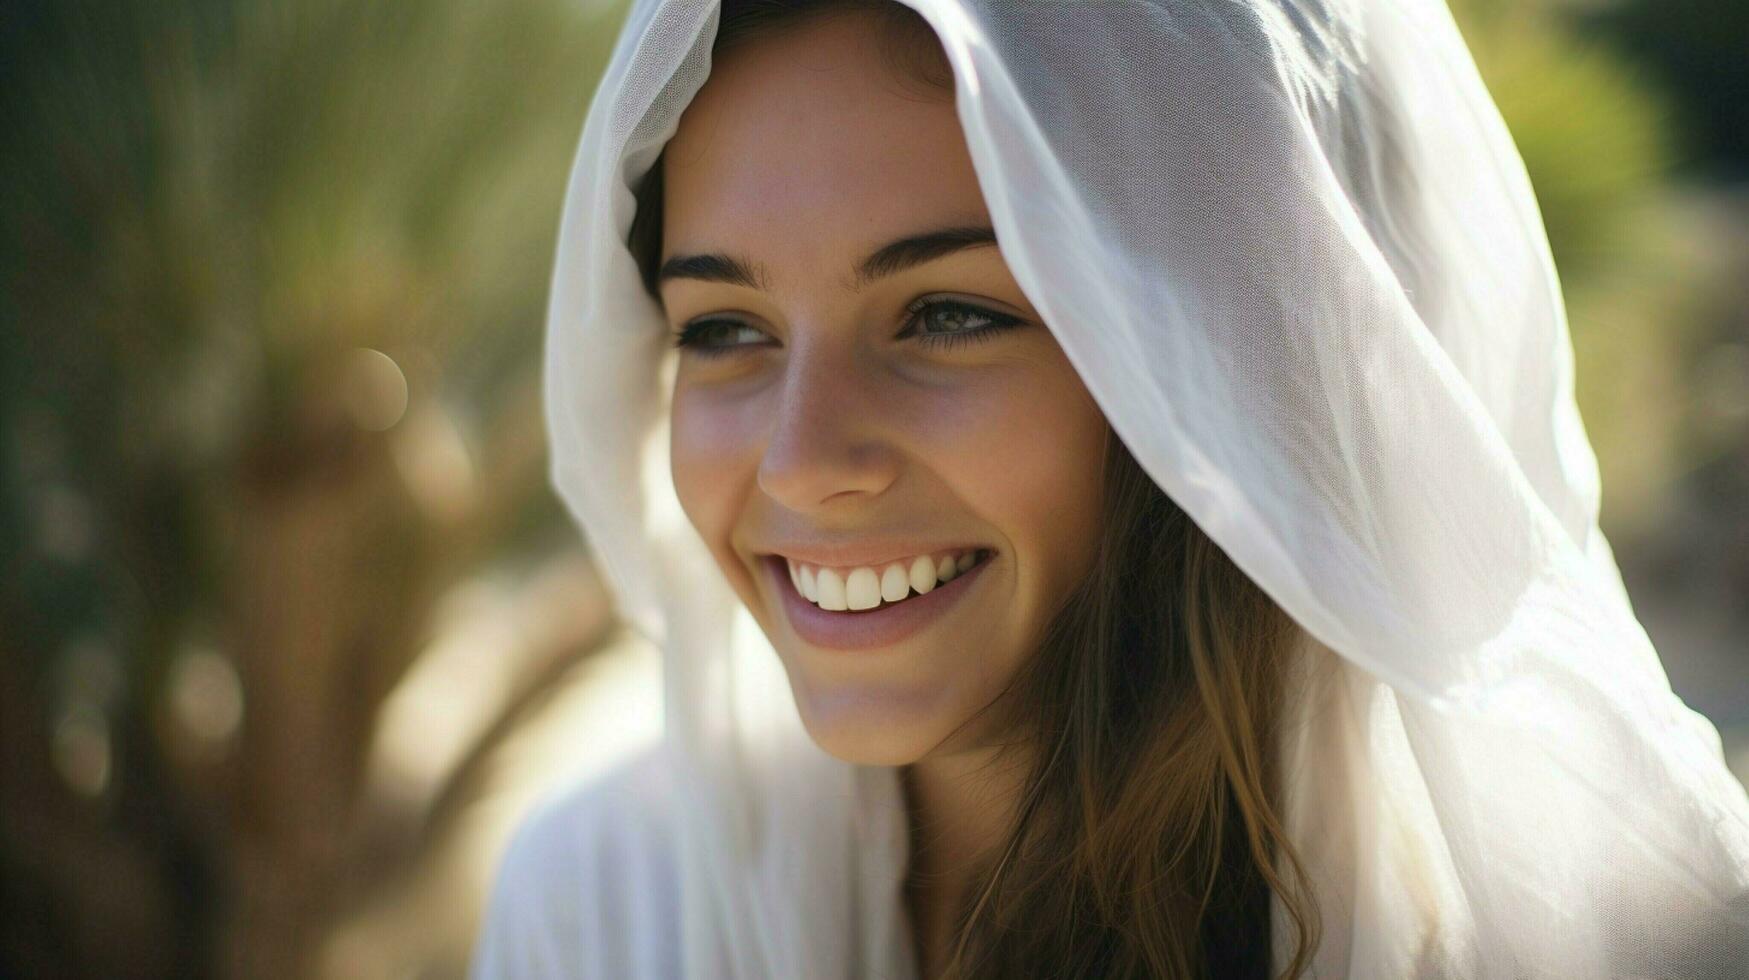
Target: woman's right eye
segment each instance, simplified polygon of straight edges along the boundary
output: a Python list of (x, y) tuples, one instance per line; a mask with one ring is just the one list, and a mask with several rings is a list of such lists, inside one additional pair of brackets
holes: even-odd
[(675, 348), (689, 348), (701, 356), (710, 357), (722, 356), (732, 350), (747, 345), (733, 342), (717, 343), (710, 340), (721, 330), (732, 335), (737, 331), (745, 331), (750, 335), (757, 337), (765, 336), (757, 328), (735, 321), (716, 319), (707, 319), (689, 323), (675, 333), (674, 344)]

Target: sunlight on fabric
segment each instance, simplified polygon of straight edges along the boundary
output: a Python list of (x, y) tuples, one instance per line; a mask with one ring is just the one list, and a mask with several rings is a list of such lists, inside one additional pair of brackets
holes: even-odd
[[(673, 536), (693, 533), (673, 487), (669, 456), (670, 422), (668, 414), (664, 412), (645, 438), (639, 454), (640, 477), (647, 514), (645, 519), (647, 532), (657, 540), (665, 540)], [(663, 378), (659, 391), (670, 391), (676, 360), (671, 356), (664, 359), (662, 367)]]
[(972, 47), (985, 45), (986, 41), (979, 27), (962, 7), (952, 4), (934, 5), (913, 3), (914, 8), (934, 18), (937, 32), (950, 52), (956, 73), (970, 95), (978, 96), (981, 87), (971, 52)]
[(787, 675), (782, 668), (782, 663), (768, 638), (744, 605), (736, 608), (732, 630), (733, 672), (737, 714), (748, 722), (755, 722), (771, 731), (799, 727), (800, 723)]

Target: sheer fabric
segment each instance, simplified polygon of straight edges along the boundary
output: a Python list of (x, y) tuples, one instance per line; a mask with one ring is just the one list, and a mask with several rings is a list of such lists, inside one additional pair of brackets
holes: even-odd
[[(954, 70), (956, 106), (1006, 262), (1114, 427), (1149, 474), (1306, 632), (1283, 752), (1289, 832), (1315, 879), (1324, 925), (1317, 977), (1696, 977), (1749, 975), (1749, 799), (1725, 768), (1717, 730), (1674, 697), (1598, 526), (1598, 469), (1573, 398), (1572, 345), (1541, 219), (1519, 156), (1444, 5), (1436, 0), (908, 0), (940, 37)], [(550, 305), (545, 386), (554, 482), (594, 547), (628, 620), (664, 651), (665, 765), (679, 961), (688, 977), (912, 977), (914, 970), (899, 892), (907, 854), (896, 770), (841, 764), (808, 741), (776, 657), (678, 507), (667, 464), (667, 402), (674, 355), (626, 246), (633, 192), (709, 72), (717, 0), (639, 0), (634, 4), (587, 118), (566, 201)], [(625, 935), (563, 944), (575, 976), (619, 976), (606, 945), (640, 941)], [(605, 904), (624, 883), (585, 881)]]

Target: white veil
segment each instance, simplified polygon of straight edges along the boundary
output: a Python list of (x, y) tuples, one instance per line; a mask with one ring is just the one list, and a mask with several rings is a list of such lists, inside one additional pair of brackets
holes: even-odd
[[(1541, 219), (1519, 156), (1441, 0), (907, 0), (940, 36), (955, 73), (957, 110), (1006, 261), (1115, 429), (1148, 473), (1309, 635), (1284, 752), (1288, 830), (1317, 883), (1324, 934), (1318, 977), (1693, 977), (1749, 975), (1749, 800), (1724, 765), (1717, 731), (1675, 698), (1599, 531), (1597, 464), (1573, 400), (1571, 341)], [(843, 765), (807, 740), (778, 660), (680, 510), (668, 473), (667, 415), (673, 351), (626, 247), (633, 193), (709, 72), (718, 0), (636, 0), (591, 107), (568, 190), (550, 307), (545, 389), (556, 485), (594, 547), (627, 619), (664, 651), (665, 761), (675, 771), (683, 949), (689, 977), (912, 976), (898, 893), (907, 851), (896, 770)]]

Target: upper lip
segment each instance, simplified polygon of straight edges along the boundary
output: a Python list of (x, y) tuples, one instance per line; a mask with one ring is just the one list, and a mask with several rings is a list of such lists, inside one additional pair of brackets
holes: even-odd
[(860, 567), (877, 567), (921, 556), (937, 556), (950, 553), (957, 554), (989, 548), (979, 543), (957, 543), (953, 544), (863, 541), (849, 544), (781, 545), (759, 552), (760, 556), (772, 555), (815, 566), (849, 568)]

